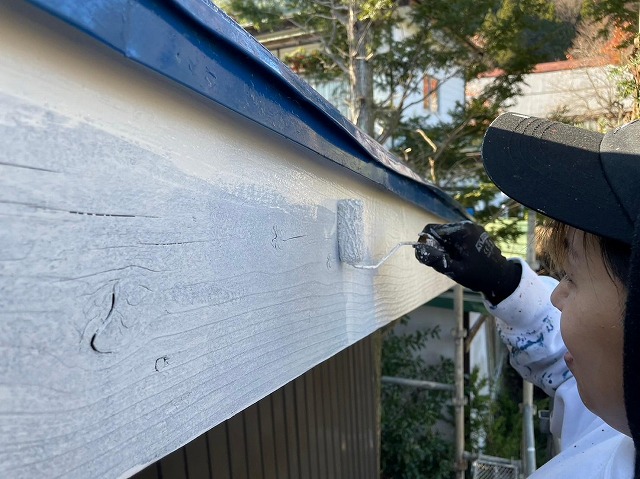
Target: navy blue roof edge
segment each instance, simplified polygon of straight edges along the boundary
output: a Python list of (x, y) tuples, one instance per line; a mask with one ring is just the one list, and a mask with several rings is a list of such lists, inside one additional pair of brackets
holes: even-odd
[(328, 102), (209, 0), (175, 0), (171, 3), (158, 0), (27, 0), (85, 32), (126, 56), (275, 132), (383, 186), (397, 195), (448, 220), (471, 219), (465, 209), (440, 189), (427, 183), (408, 167), (345, 118)]

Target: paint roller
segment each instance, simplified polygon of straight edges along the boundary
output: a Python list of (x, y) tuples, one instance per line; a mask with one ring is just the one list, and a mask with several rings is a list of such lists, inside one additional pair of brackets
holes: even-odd
[(375, 269), (379, 267), (399, 250), (402, 246), (414, 246), (420, 244), (416, 242), (401, 242), (395, 245), (387, 255), (374, 264), (363, 264), (367, 248), (366, 249), (364, 219), (364, 205), (361, 200), (349, 199), (337, 201), (337, 233), (339, 256), (341, 261), (348, 264), (353, 267), (361, 269)]

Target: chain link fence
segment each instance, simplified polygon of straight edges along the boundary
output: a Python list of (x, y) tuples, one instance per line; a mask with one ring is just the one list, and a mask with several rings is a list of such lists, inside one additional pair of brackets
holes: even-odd
[(483, 456), (481, 455), (472, 461), (471, 472), (472, 479), (519, 479), (521, 478), (519, 461), (512, 461), (505, 459), (488, 456)]

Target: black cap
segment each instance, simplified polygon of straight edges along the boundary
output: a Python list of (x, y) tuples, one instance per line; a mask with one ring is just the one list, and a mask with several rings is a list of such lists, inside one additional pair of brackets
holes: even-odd
[(528, 207), (576, 228), (601, 236), (619, 240), (631, 245), (635, 220), (640, 212), (640, 121), (632, 122), (605, 135), (561, 123), (513, 113), (506, 113), (497, 118), (487, 130), (482, 148), (482, 155), (486, 171), (494, 183), (507, 195)]

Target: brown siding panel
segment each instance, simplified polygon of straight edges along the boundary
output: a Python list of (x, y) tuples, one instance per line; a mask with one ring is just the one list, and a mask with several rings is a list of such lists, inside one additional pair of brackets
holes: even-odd
[[(364, 459), (363, 454), (364, 448), (360, 440), (360, 419), (358, 409), (350, 412), (350, 417), (352, 428), (352, 436), (354, 455), (353, 463), (355, 470), (354, 477), (362, 477)], [(347, 349), (348, 361), (349, 377), (351, 396), (350, 404), (355, 404), (360, 392), (358, 380), (359, 376), (357, 369), (356, 355), (355, 352), (356, 346)]]
[(320, 467), (320, 454), (318, 436), (317, 429), (318, 431), (315, 403), (315, 395), (313, 370), (302, 377), (305, 385), (306, 403), (306, 410), (308, 423), (309, 455), (310, 461), (311, 479), (319, 479), (320, 477), (319, 471)]
[(248, 476), (252, 479), (263, 479), (264, 475), (263, 469), (262, 450), (262, 443), (260, 433), (260, 424), (257, 403), (243, 411), (244, 419), (244, 430), (246, 441), (246, 458), (248, 469)]
[(379, 401), (377, 387), (379, 373), (376, 361), (376, 342), (372, 337), (368, 337), (314, 368), (282, 388), (136, 475), (136, 479), (352, 479), (374, 479), (378, 477), (379, 463), (379, 448), (377, 436), (377, 414)]
[(135, 476), (136, 478), (137, 479), (159, 479), (158, 473), (159, 467), (159, 463), (156, 463), (146, 468)]
[(294, 381), (282, 387), (284, 400), (287, 446), (289, 466), (289, 475), (292, 479), (301, 477), (300, 466), (300, 455), (299, 444), (297, 436), (298, 425), (296, 407)]
[(319, 478), (328, 477), (326, 443), (324, 433), (326, 425), (324, 414), (322, 380), (321, 370), (322, 364), (312, 370), (309, 377), (310, 381), (313, 406), (311, 413), (315, 415), (315, 427), (316, 449), (318, 453), (318, 457), (317, 470)]
[(186, 471), (185, 452), (184, 448), (182, 448), (160, 460), (160, 469), (163, 479), (169, 478), (174, 479), (187, 479)]
[(217, 477), (226, 478), (231, 477), (230, 460), (228, 445), (227, 422), (224, 422), (206, 433), (209, 455), (210, 470), (212, 471), (212, 477)]
[(353, 444), (351, 440), (351, 431), (349, 419), (349, 386), (347, 373), (348, 371), (348, 364), (335, 362), (337, 384), (341, 385), (338, 391), (339, 398), (341, 433), (340, 440), (341, 462), (344, 466), (344, 473), (349, 477), (355, 477), (353, 467), (353, 460), (350, 459), (355, 456), (353, 449)]
[(249, 479), (247, 462), (246, 447), (246, 438), (244, 432), (244, 415), (240, 413), (231, 418), (227, 421), (228, 429), (227, 428), (231, 470), (231, 477), (234, 479)]
[(273, 417), (274, 443), (276, 454), (276, 461), (277, 475), (278, 479), (284, 479), (289, 478), (288, 463), (288, 452), (287, 448), (285, 414), (283, 389), (282, 388), (272, 393), (272, 411)]
[(295, 414), (298, 427), (296, 433), (300, 466), (300, 477), (311, 477), (311, 459), (313, 452), (309, 450), (309, 429), (307, 417), (305, 382), (304, 378), (300, 378), (293, 382), (295, 402)]
[(208, 451), (206, 435), (202, 435), (191, 442), (184, 447), (185, 453), (187, 475), (188, 479), (209, 479), (211, 475), (209, 464), (209, 451)]
[(275, 444), (276, 439), (274, 434), (272, 404), (272, 395), (271, 395), (258, 402), (260, 433), (261, 431), (261, 442), (263, 450), (263, 461), (265, 478), (272, 479), (277, 479)]
[(334, 425), (332, 420), (331, 403), (331, 388), (330, 379), (327, 370), (327, 362), (323, 362), (319, 367), (321, 387), (321, 393), (319, 396), (321, 403), (321, 407), (323, 415), (322, 428), (322, 434), (324, 442), (326, 455), (326, 472), (324, 477), (336, 477), (336, 472), (334, 469), (335, 462), (332, 436)]
[[(358, 443), (362, 449), (360, 457), (363, 459), (361, 473), (365, 477), (369, 477), (368, 462), (366, 459), (368, 455), (368, 449), (366, 424), (366, 420), (368, 411), (367, 406), (368, 401), (365, 396), (367, 391), (367, 384), (365, 376), (357, 373), (356, 382), (358, 386), (358, 398), (360, 398), (360, 406), (357, 411), (359, 424), (358, 427)], [(362, 349), (358, 343), (354, 349), (355, 356), (355, 364), (359, 364), (366, 368), (368, 366), (364, 361), (364, 357), (362, 353)]]
[(338, 396), (341, 389), (335, 375), (335, 365), (337, 361), (331, 361), (326, 363), (326, 376), (329, 382), (330, 392), (330, 408), (332, 428), (331, 429), (331, 437), (334, 459), (334, 468), (336, 477), (340, 475), (343, 470), (341, 458), (341, 430), (343, 425), (340, 420), (340, 410), (344, 407), (339, 404)]

